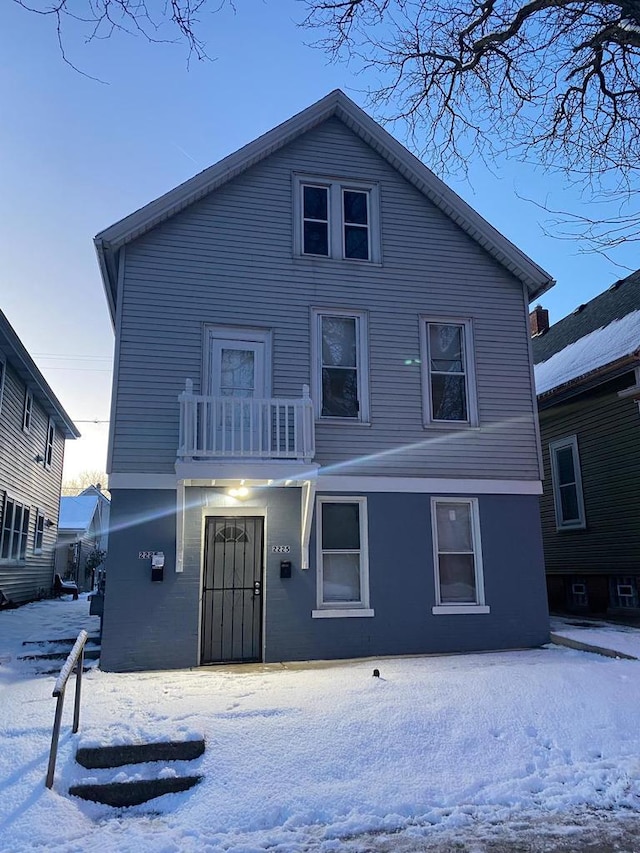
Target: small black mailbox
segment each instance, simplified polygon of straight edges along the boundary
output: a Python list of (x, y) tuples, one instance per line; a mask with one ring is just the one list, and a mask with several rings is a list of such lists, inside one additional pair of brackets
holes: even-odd
[(280, 578), (291, 578), (292, 566), (291, 561), (280, 561)]
[(152, 567), (151, 572), (151, 582), (163, 582), (164, 578), (164, 567), (163, 566), (159, 567)]

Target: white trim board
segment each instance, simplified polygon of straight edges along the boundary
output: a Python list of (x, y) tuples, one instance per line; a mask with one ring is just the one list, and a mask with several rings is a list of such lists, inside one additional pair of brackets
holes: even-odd
[[(392, 492), (454, 494), (542, 495), (542, 482), (538, 480), (510, 480), (361, 476), (344, 476), (322, 475), (320, 470), (317, 480), (317, 488), (325, 491), (348, 492)], [(192, 477), (178, 477), (174, 474), (156, 474), (140, 472), (118, 473), (109, 475), (109, 489), (143, 489), (147, 490), (176, 489), (179, 479), (197, 479), (199, 485), (206, 487), (206, 477), (197, 477), (198, 463), (188, 463), (190, 469), (181, 473), (191, 473)], [(287, 472), (293, 479), (293, 471), (271, 470), (261, 467), (262, 478), (274, 479), (273, 487), (285, 485), (275, 475), (286, 476)], [(317, 468), (316, 464), (310, 464), (304, 472), (297, 472), (302, 481), (314, 480)], [(243, 467), (232, 479), (255, 479), (242, 474), (249, 473)], [(232, 470), (227, 462), (224, 477), (229, 478)], [(224, 486), (211, 484), (211, 488), (219, 488)]]
[(471, 494), (542, 495), (542, 481), (474, 479), (426, 478), (358, 476), (324, 476), (320, 473), (317, 484), (318, 491), (377, 492), (397, 492), (451, 494)]

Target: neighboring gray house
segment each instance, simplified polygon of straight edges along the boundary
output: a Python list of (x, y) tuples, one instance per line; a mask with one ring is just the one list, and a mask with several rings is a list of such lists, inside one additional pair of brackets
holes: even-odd
[(608, 614), (640, 612), (640, 415), (636, 404), (640, 399), (640, 270), (622, 280), (549, 328), (547, 313), (538, 306), (532, 313), (533, 345), (545, 474), (545, 487), (541, 505), (549, 605), (554, 612)]
[(108, 545), (108, 532), (110, 501), (98, 488), (91, 486), (77, 496), (63, 496), (60, 500), (60, 511), (58, 529), (58, 539), (55, 562), (56, 570), (64, 580), (73, 580), (81, 591), (91, 590), (93, 586), (93, 571), (86, 566), (88, 556), (95, 550), (107, 551)]
[(5, 598), (18, 604), (49, 594), (53, 583), (53, 562), (56, 539), (65, 439), (79, 438), (79, 433), (14, 331), (4, 314), (0, 310), (0, 591)]
[(97, 236), (98, 258), (117, 337), (108, 466), (112, 506), (101, 665), (108, 670), (183, 667), (229, 661), (277, 661), (528, 647), (547, 642), (548, 626), (539, 514), (542, 475), (528, 328), (528, 302), (552, 287), (553, 279), (494, 229), (339, 90)]

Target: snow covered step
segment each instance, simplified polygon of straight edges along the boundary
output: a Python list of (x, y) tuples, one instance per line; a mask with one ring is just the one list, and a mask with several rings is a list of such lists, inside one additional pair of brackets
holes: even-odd
[[(41, 646), (50, 645), (60, 646), (65, 645), (71, 648), (75, 644), (77, 637), (75, 638), (62, 638), (43, 640), (26, 640), (22, 642), (22, 646), (33, 645)], [(101, 641), (100, 634), (89, 635), (86, 642), (86, 645), (100, 645)]]
[(125, 765), (161, 761), (192, 760), (201, 756), (205, 750), (204, 738), (180, 741), (171, 741), (92, 747), (80, 747), (76, 754), (76, 761), (85, 768), (91, 769), (117, 767)]
[[(64, 651), (41, 652), (35, 652), (31, 654), (21, 655), (17, 658), (20, 660), (65, 660), (68, 656), (70, 650), (62, 650)], [(100, 658), (101, 648), (93, 648), (89, 649), (85, 648), (84, 653), (84, 658), (87, 660), (97, 660)]]
[(202, 776), (170, 776), (162, 778), (138, 780), (125, 782), (113, 782), (105, 784), (81, 784), (70, 787), (69, 792), (73, 796), (115, 807), (124, 807), (138, 805), (165, 794), (186, 791), (201, 781)]

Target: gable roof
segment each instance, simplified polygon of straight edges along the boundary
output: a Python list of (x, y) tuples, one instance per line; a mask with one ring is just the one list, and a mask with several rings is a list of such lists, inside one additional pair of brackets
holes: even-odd
[(336, 117), (376, 151), (435, 205), (455, 222), (501, 264), (527, 286), (531, 300), (541, 295), (555, 283), (553, 278), (492, 226), (412, 154), (341, 91), (336, 89), (324, 98), (182, 184), (101, 232), (94, 239), (108, 301), (113, 320), (117, 298), (118, 252), (125, 245), (234, 178), (263, 159), (330, 118)]
[(639, 360), (640, 352), (640, 269), (629, 276), (616, 282), (606, 291), (587, 303), (579, 306), (575, 311), (549, 328), (547, 332), (532, 339), (536, 388), (539, 398), (599, 378), (608, 378), (615, 369), (628, 370)]
[(45, 411), (54, 421), (67, 439), (80, 438), (80, 433), (46, 381), (3, 312), (0, 309), (0, 356), (4, 356), (28, 388), (30, 388), (34, 396)]
[(80, 495), (75, 497), (66, 496), (60, 497), (60, 510), (58, 528), (60, 532), (87, 532), (90, 526), (98, 507), (99, 499), (97, 495)]

